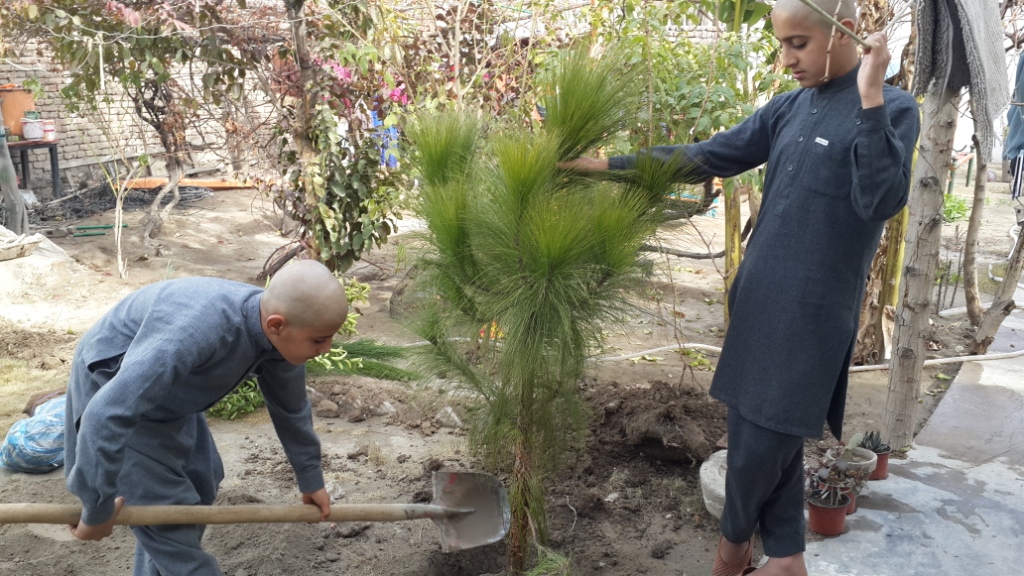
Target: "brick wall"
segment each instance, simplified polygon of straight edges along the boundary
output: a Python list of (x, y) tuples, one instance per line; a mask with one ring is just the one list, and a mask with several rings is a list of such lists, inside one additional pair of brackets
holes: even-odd
[[(131, 102), (113, 79), (107, 82), (107, 96), (98, 104), (98, 111), (85, 110), (71, 114), (59, 92), (69, 81), (68, 77), (40, 46), (30, 44), (16, 55), (0, 60), (0, 84), (19, 83), (35, 78), (44, 86), (45, 95), (34, 103), (42, 118), (55, 120), (56, 126), (63, 193), (102, 182), (105, 177), (100, 163), (110, 163), (124, 157), (132, 161), (144, 152), (153, 158), (152, 175), (166, 175), (160, 156), (163, 150), (156, 131), (137, 116)], [(188, 124), (187, 137), (193, 149), (185, 165), (199, 167), (219, 165), (230, 173), (231, 161), (225, 145), (224, 110), (205, 102)], [(258, 154), (253, 148), (270, 140), (268, 129), (273, 112), (255, 85), (245, 92), (245, 106), (236, 110), (236, 120), (243, 132), (256, 131), (237, 146), (243, 169), (251, 169), (250, 160), (265, 160), (265, 150)], [(47, 150), (29, 151), (31, 188), (41, 200), (52, 198), (50, 161)], [(198, 94), (203, 89), (196, 85), (201, 74), (196, 72), (196, 82), (184, 71), (175, 78), (182, 90)], [(13, 159), (20, 173), (18, 153), (13, 153)]]
[[(101, 103), (99, 114), (84, 111), (76, 114), (69, 113), (59, 91), (68, 83), (68, 77), (51, 59), (43, 48), (30, 43), (16, 55), (0, 61), (0, 84), (20, 83), (33, 78), (42, 83), (45, 95), (36, 101), (35, 107), (43, 119), (54, 120), (60, 143), (58, 147), (64, 191), (73, 190), (87, 183), (94, 183), (103, 177), (97, 163), (104, 159), (115, 158), (120, 154), (136, 155), (149, 148), (152, 152), (159, 149), (159, 142), (154, 131), (141, 125), (123, 95), (117, 91), (115, 82), (109, 87), (108, 102)], [(41, 200), (51, 197), (51, 174), (49, 157), (45, 149), (29, 151), (31, 188)], [(20, 162), (19, 155), (15, 153), (12, 158), (17, 166)]]

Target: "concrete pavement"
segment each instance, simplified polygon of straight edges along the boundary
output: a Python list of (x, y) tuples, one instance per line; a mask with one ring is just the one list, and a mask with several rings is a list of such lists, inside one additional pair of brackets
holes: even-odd
[[(1005, 360), (966, 363), (914, 444), (907, 460), (891, 460), (888, 480), (870, 482), (858, 499), (859, 511), (847, 518), (846, 532), (838, 537), (808, 543), (807, 558), (810, 576), (979, 576), (1024, 574), (1024, 356)], [(1017, 310), (1005, 322), (989, 352), (1006, 352), (1024, 349), (1024, 312)]]

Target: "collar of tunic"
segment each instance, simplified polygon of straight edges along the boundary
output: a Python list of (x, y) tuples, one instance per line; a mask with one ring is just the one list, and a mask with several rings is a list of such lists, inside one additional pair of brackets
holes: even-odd
[(260, 302), (263, 292), (261, 291), (248, 300), (243, 307), (243, 315), (245, 324), (256, 345), (265, 350), (273, 350), (274, 347), (266, 336), (261, 323), (260, 308)]
[(858, 63), (851, 71), (841, 76), (831, 80), (823, 85), (815, 89), (820, 94), (833, 94), (841, 91), (855, 85), (857, 80), (860, 64)]

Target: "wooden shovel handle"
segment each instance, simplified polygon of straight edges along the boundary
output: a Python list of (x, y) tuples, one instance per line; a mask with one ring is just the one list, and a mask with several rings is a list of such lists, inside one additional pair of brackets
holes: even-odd
[[(293, 505), (183, 506), (171, 505), (167, 506), (124, 506), (114, 523), (120, 525), (163, 525), (320, 522), (320, 509), (313, 505)], [(355, 521), (388, 522), (430, 518), (443, 518), (471, 513), (472, 511), (425, 504), (382, 504), (378, 505), (332, 505), (329, 522), (350, 522)], [(21, 524), (28, 523), (51, 524), (76, 524), (81, 516), (81, 507), (72, 505), (28, 504), (0, 504), (0, 524)]]

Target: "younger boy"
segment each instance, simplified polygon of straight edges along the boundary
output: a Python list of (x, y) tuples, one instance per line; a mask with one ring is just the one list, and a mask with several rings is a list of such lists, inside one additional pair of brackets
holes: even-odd
[[(778, 0), (770, 16), (785, 64), (802, 88), (777, 96), (738, 126), (696, 145), (655, 147), (643, 153), (666, 160), (679, 155), (695, 182), (714, 176), (730, 177), (767, 163), (761, 211), (728, 297), (732, 318), (710, 392), (729, 407), (726, 498), (713, 576), (733, 576), (754, 572), (759, 576), (806, 576), (803, 503), (803, 438), (820, 436), (826, 421), (837, 438), (841, 437), (847, 377), (867, 275), (885, 221), (899, 212), (908, 198), (912, 157), (919, 130), (918, 108), (912, 96), (883, 83), (890, 57), (883, 34), (869, 36), (862, 61), (852, 40), (833, 28), (799, 0)], [(636, 163), (633, 155), (605, 160), (575, 159), (562, 167), (579, 170), (625, 169)], [(851, 30), (855, 25), (854, 0), (814, 0)], [(749, 567), (754, 531), (759, 528), (768, 563), (756, 570)]]
[[(84, 510), (78, 524), (69, 528), (78, 539), (98, 540), (110, 535), (121, 505), (212, 505), (224, 471), (203, 413), (251, 373), (256, 374), (276, 431), (296, 475), (303, 503), (318, 505), (325, 520), (331, 512), (322, 474), (320, 444), (312, 426), (311, 409), (305, 386), (304, 362), (330, 350), (332, 337), (348, 316), (344, 289), (328, 269), (318, 262), (300, 261), (281, 269), (265, 290), (246, 284), (214, 278), (191, 278), (166, 281), (142, 288), (121, 301), (94, 325), (77, 346), (67, 397), (66, 422), (66, 472), (68, 489), (80, 498)], [(132, 526), (137, 542), (133, 572), (137, 576), (222, 575), (215, 559), (200, 548), (205, 526)]]

